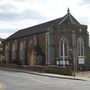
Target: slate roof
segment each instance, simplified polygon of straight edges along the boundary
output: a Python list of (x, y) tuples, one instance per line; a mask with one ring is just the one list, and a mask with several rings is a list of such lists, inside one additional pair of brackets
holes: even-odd
[(58, 18), (60, 19), (57, 19), (44, 23), (34, 26), (30, 27), (20, 30), (13, 34), (9, 37), (6, 39), (12, 39), (20, 37), (25, 36), (36, 34), (40, 33), (47, 32), (48, 28), (53, 25), (53, 24), (59, 20), (63, 19), (62, 18)]
[(48, 28), (55, 25), (60, 25), (66, 21), (64, 20), (70, 20), (68, 21), (72, 24), (79, 25), (81, 24), (69, 13), (69, 10), (68, 12), (64, 17), (53, 20), (49, 21), (45, 23), (40, 24), (35, 26), (29, 27), (18, 31), (10, 36), (5, 40), (8, 40), (13, 39), (25, 36), (36, 34), (40, 33), (47, 32)]

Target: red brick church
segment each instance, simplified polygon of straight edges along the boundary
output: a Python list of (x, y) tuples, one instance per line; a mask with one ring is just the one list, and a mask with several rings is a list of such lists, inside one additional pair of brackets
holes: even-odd
[(44, 66), (48, 64), (49, 65), (54, 65), (63, 66), (71, 65), (75, 64), (76, 69), (77, 68), (81, 65), (89, 65), (90, 63), (90, 56), (89, 39), (89, 34), (87, 30), (87, 25), (83, 25), (78, 22), (71, 14), (69, 8), (67, 11), (67, 14), (60, 18), (36, 25), (31, 27), (25, 28), (16, 32), (10, 36), (5, 40), (3, 42), (4, 60), (3, 59), (4, 63), (7, 63), (12, 64), (33, 66), (37, 65)]

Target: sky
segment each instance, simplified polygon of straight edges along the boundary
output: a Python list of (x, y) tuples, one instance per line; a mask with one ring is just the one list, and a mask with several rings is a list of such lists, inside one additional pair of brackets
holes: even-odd
[(82, 24), (88, 25), (88, 30), (90, 34), (90, 0), (0, 0), (0, 38), (4, 38), (4, 39), (8, 37), (17, 31), (24, 28), (30, 27), (34, 25), (38, 24), (51, 20), (61, 17), (63, 17), (66, 13), (67, 15), (67, 11), (68, 7), (70, 9), (70, 13)]

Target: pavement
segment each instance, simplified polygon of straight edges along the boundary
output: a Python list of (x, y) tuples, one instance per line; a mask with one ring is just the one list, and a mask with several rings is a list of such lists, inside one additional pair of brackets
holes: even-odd
[(90, 71), (80, 71), (76, 73), (76, 76), (83, 77), (85, 77), (90, 78)]
[(90, 80), (90, 78), (89, 77), (81, 76), (76, 73), (76, 74), (75, 78), (74, 76), (70, 76), (58, 74), (46, 73), (36, 72), (28, 70), (22, 69), (10, 68), (0, 67), (0, 70), (12, 71), (16, 72), (20, 72), (32, 74), (37, 75), (49, 77), (58, 78), (65, 79), (78, 80), (85, 81)]

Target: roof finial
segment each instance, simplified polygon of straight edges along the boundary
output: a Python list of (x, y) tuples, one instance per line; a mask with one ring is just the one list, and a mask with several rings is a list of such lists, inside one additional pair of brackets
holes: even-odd
[(68, 13), (70, 13), (70, 9), (68, 7), (67, 12)]

